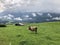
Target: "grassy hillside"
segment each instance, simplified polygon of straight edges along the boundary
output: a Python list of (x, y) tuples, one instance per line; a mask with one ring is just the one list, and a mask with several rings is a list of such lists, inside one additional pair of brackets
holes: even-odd
[[(0, 45), (60, 45), (60, 22), (51, 22), (49, 23), (32, 23), (34, 24), (30, 23), (32, 24), (27, 24), (24, 26), (19, 26), (11, 25), (7, 25), (7, 27), (0, 27)], [(28, 30), (27, 29), (29, 25), (34, 25), (38, 27), (38, 34), (35, 34), (35, 33)]]

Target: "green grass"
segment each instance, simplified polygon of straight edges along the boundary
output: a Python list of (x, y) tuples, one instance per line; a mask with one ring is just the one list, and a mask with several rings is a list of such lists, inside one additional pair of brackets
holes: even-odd
[[(60, 22), (51, 22), (47, 23), (35, 23), (27, 24), (24, 26), (19, 26), (11, 25), (7, 25), (7, 27), (0, 27), (0, 45), (60, 45)], [(38, 27), (38, 34), (34, 34), (36, 33), (30, 31), (27, 29), (29, 25), (33, 25)]]

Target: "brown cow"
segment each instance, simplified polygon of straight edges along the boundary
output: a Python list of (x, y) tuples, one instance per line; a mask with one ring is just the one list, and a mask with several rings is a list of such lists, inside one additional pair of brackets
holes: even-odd
[(29, 30), (32, 31), (34, 31), (37, 35), (37, 27), (35, 26), (29, 26)]

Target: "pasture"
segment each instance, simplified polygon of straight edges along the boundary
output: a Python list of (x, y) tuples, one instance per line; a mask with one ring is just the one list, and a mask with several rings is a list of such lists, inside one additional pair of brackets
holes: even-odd
[[(19, 26), (11, 25), (7, 25), (7, 27), (0, 27), (0, 45), (60, 45), (60, 22), (48, 22), (44, 23), (35, 23), (27, 24), (24, 26)], [(38, 27), (38, 34), (34, 34), (36, 33), (30, 31), (26, 28), (29, 28), (27, 27), (31, 25), (34, 25)]]

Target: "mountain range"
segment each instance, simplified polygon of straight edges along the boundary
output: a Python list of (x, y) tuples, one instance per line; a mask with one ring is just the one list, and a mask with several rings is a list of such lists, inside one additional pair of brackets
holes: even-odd
[(56, 21), (60, 21), (60, 13), (56, 13), (44, 12), (13, 12), (15, 13), (10, 12), (6, 12), (4, 13), (3, 11), (3, 14), (0, 14), (0, 23), (5, 22), (45, 22)]

